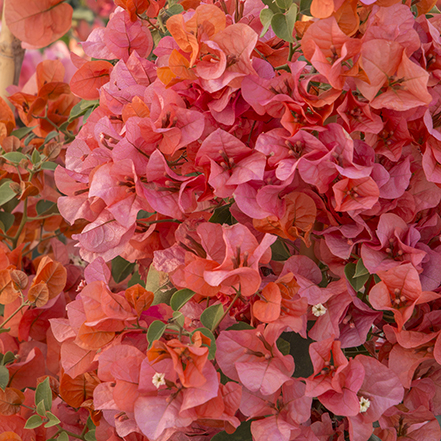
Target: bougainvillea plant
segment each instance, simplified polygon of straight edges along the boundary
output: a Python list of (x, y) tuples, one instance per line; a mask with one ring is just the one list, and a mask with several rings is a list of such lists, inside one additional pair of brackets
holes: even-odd
[[(441, 16), (435, 1), (425, 0), (274, 0), (117, 0), (94, 5), (111, 11), (106, 27), (95, 27), (83, 45), (84, 56), (71, 55), (77, 69), (70, 81), (60, 60), (44, 60), (24, 87), (10, 86), (8, 102), (0, 100), (0, 225), (2, 242), (0, 252), (0, 441), (58, 440), (111, 441), (241, 441), (440, 441), (441, 397)], [(5, 0), (5, 19), (13, 34), (30, 45), (43, 47), (65, 32), (72, 8), (60, 0), (33, 1)]]

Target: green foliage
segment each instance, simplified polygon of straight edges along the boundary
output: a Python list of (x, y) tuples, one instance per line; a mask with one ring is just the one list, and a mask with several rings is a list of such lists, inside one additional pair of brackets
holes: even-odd
[(128, 283), (128, 287), (135, 286), (133, 285), (139, 284), (142, 286), (144, 285), (144, 281), (142, 280), (140, 275), (138, 271), (135, 271), (133, 274), (132, 278), (130, 279)]
[(40, 216), (42, 215), (46, 215), (54, 213), (59, 213), (58, 210), (57, 204), (51, 201), (43, 200), (39, 200), (36, 205), (36, 210), (38, 215)]
[(7, 386), (9, 382), (9, 371), (6, 366), (1, 365), (0, 368), (0, 388), (4, 391)]
[(291, 255), (287, 247), (283, 241), (279, 238), (271, 245), (272, 255), (272, 260), (277, 261), (286, 261)]
[(279, 338), (276, 342), (277, 347), (282, 354), (284, 355), (288, 355), (290, 352), (290, 343), (284, 339), (283, 338)]
[(260, 19), (263, 26), (262, 33), (261, 31), (260, 37), (264, 36), (268, 30), (271, 25), (271, 21), (273, 16), (274, 16), (274, 12), (270, 9), (262, 9), (260, 13)]
[(2, 155), (2, 158), (6, 159), (7, 161), (12, 163), (14, 164), (18, 164), (23, 160), (27, 160), (28, 158), (27, 156), (20, 152), (16, 151), (12, 152), (9, 152)]
[(212, 331), (216, 328), (224, 313), (223, 304), (216, 304), (218, 305), (213, 305), (204, 310), (205, 311), (201, 314), (200, 321), (204, 326)]
[(50, 410), (52, 406), (52, 392), (50, 387), (49, 378), (46, 378), (43, 382), (39, 383), (36, 389), (35, 394), (35, 403), (36, 405), (41, 402), (43, 402), (44, 407), (46, 411), (50, 411)]
[(155, 340), (159, 340), (162, 336), (166, 329), (167, 325), (161, 321), (157, 320), (155, 320), (155, 321), (151, 323), (148, 329), (147, 334), (147, 340), (149, 344), (149, 349)]
[(271, 22), (271, 26), (273, 30), (277, 37), (281, 39), (291, 43), (294, 41), (293, 34), (294, 27), (297, 16), (298, 8), (296, 4), (292, 4), (286, 14), (281, 13), (277, 13), (272, 17)]
[(32, 415), (32, 416), (28, 418), (24, 427), (26, 429), (33, 429), (37, 428), (43, 424), (43, 419), (38, 415)]
[(46, 428), (52, 427), (60, 423), (60, 421), (55, 415), (48, 411), (47, 413), (46, 411), (46, 417), (48, 418), (48, 422), (43, 426)]
[(61, 432), (57, 439), (57, 441), (69, 441), (69, 437), (66, 432), (62, 431), (64, 432)]
[(7, 180), (5, 180), (0, 186), (0, 206), (1, 206), (6, 203), (12, 199), (16, 196), (16, 193), (11, 189), (10, 184), (13, 181)]
[(310, 8), (312, 1), (313, 0), (301, 0), (300, 3), (300, 14), (311, 16)]
[(276, 4), (281, 10), (285, 10), (285, 11), (289, 9), (293, 3), (293, 0), (275, 0)]
[(251, 425), (251, 421), (244, 421), (240, 425), (233, 434), (228, 434), (224, 431), (219, 433), (212, 438), (212, 441), (251, 441), (252, 439), (251, 431), (250, 427)]
[(13, 225), (15, 218), (13, 214), (6, 212), (1, 211), (3, 212), (0, 212), (0, 228), (3, 232), (7, 232), (12, 225)]
[(30, 134), (37, 126), (32, 126), (34, 127), (25, 127), (17, 129), (11, 132), (11, 136), (14, 136), (21, 140), (22, 139), (26, 136)]
[(43, 162), (40, 167), (43, 170), (55, 170), (57, 168), (58, 164), (55, 163), (50, 161), (45, 161), (47, 162)]
[(345, 267), (345, 274), (347, 278), (354, 290), (358, 292), (365, 284), (369, 279), (370, 275), (366, 268), (364, 267), (363, 263), (360, 258), (357, 264), (350, 262)]
[(98, 100), (86, 101), (88, 100), (81, 100), (78, 104), (74, 106), (71, 110), (68, 122), (69, 123), (73, 122), (76, 119), (84, 115), (91, 109), (92, 109), (92, 111), (98, 106), (99, 102)]
[(237, 222), (230, 212), (230, 205), (225, 205), (215, 209), (212, 216), (210, 217), (209, 222), (213, 223), (233, 225)]
[(131, 263), (119, 256), (117, 256), (112, 260), (111, 267), (111, 272), (112, 276), (116, 283), (119, 283), (126, 279), (132, 272), (135, 266), (135, 263)]
[[(209, 348), (209, 352), (208, 359), (211, 360), (215, 358), (216, 350), (217, 346), (216, 345), (216, 340), (213, 334), (209, 329), (205, 328), (198, 328), (192, 332), (191, 335), (192, 337), (195, 332), (200, 331), (203, 335), (211, 339), (211, 345), (207, 347)], [(208, 346), (204, 344), (203, 346)]]
[(181, 289), (183, 290), (176, 291), (173, 295), (171, 299), (170, 304), (171, 308), (175, 311), (179, 311), (179, 309), (183, 307), (195, 294), (195, 292), (189, 289)]
[(227, 330), (236, 330), (234, 331), (242, 330), (246, 330), (255, 329), (254, 327), (247, 323), (246, 322), (238, 321), (238, 322), (227, 328)]

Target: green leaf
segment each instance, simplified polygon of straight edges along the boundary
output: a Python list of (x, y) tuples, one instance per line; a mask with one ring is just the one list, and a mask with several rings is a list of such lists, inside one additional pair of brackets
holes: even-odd
[(272, 17), (271, 24), (273, 30), (277, 37), (285, 41), (289, 42), (293, 42), (292, 32), (290, 33), (287, 21), (285, 15), (281, 13), (277, 13)]
[(160, 287), (160, 281), (161, 275), (159, 271), (151, 264), (149, 268), (149, 272), (147, 274), (147, 279), (145, 283), (145, 288), (147, 291), (156, 292)]
[(293, 33), (298, 14), (298, 8), (297, 4), (293, 3), (289, 8), (285, 15), (288, 28), (288, 31), (292, 37)]
[(230, 210), (230, 205), (226, 205), (216, 208), (213, 213), (213, 214), (209, 220), (212, 223), (234, 225), (236, 222), (235, 218), (231, 215)]
[(278, 8), (278, 7), (275, 1), (276, 0), (263, 0), (261, 1), (270, 8), (274, 13), (278, 13), (282, 11)]
[(185, 10), (181, 4), (175, 4), (165, 10), (166, 13), (169, 17), (175, 15), (179, 14)]
[(32, 151), (31, 162), (34, 164), (36, 164), (40, 162), (41, 160), (41, 156), (38, 150), (36, 149), (34, 149), (33, 153)]
[(240, 321), (227, 328), (227, 330), (246, 330), (255, 329), (254, 327), (247, 323), (242, 321)]
[(46, 414), (46, 417), (50, 420), (43, 426), (46, 428), (52, 427), (60, 423), (60, 421), (55, 415), (48, 411)]
[(178, 327), (183, 328), (185, 321), (185, 317), (182, 313), (178, 311), (174, 311), (173, 314), (173, 318), (172, 323), (177, 323)]
[(1, 205), (3, 210), (8, 213), (12, 213), (15, 208), (17, 207), (20, 202), (17, 198), (14, 198), (4, 204), (0, 204)]
[(75, 20), (84, 20), (92, 24), (95, 18), (94, 14), (90, 9), (82, 8), (78, 8), (76, 7), (73, 12), (72, 15), (72, 19)]
[(58, 164), (55, 163), (50, 161), (45, 161), (47, 162), (42, 163), (40, 167), (41, 169), (46, 170), (55, 170), (57, 168)]
[(35, 133), (31, 132), (26, 138), (23, 145), (28, 146), (31, 141), (35, 138), (37, 138), (37, 135)]
[(50, 141), (60, 135), (58, 131), (52, 131), (45, 137), (44, 144), (46, 144)]
[(291, 6), (293, 4), (293, 0), (275, 0), (276, 3), (279, 8), (283, 10), (288, 10)]
[(0, 368), (0, 388), (4, 391), (7, 386), (9, 382), (9, 371), (6, 366), (1, 365)]
[(150, 348), (153, 342), (160, 339), (166, 329), (167, 325), (161, 321), (157, 320), (154, 320), (150, 325), (147, 332), (147, 340), (149, 344), (149, 348)]
[(6, 203), (12, 199), (16, 196), (16, 193), (11, 189), (9, 185), (11, 181), (6, 181), (0, 185), (0, 206)]
[(112, 268), (111, 270), (112, 276), (116, 283), (119, 283), (126, 279), (132, 272), (135, 266), (135, 263), (131, 263), (119, 256), (116, 256), (112, 261)]
[(368, 280), (370, 276), (369, 274), (357, 277), (354, 277), (356, 269), (356, 264), (355, 264), (351, 262), (346, 265), (344, 270), (346, 275), (347, 279), (350, 283), (354, 289), (354, 290), (358, 292), (365, 284)]
[(44, 405), (44, 401), (42, 399), (36, 406), (37, 412), (40, 416), (44, 417), (46, 413), (46, 410)]
[(137, 214), (137, 220), (142, 219), (147, 219), (156, 213), (151, 213), (144, 210), (140, 210)]
[(90, 109), (94, 110), (93, 109), (98, 106), (98, 100), (89, 101), (85, 100), (82, 100), (76, 105), (72, 108), (68, 121), (70, 123), (76, 119), (86, 114), (86, 112)]
[(182, 289), (175, 292), (172, 297), (170, 303), (171, 308), (175, 311), (179, 311), (179, 309), (187, 303), (195, 294), (195, 292), (189, 289)]
[(283, 241), (279, 239), (278, 239), (271, 245), (272, 255), (272, 260), (279, 261), (286, 261), (291, 255), (287, 247)]
[(2, 365), (5, 365), (14, 362), (16, 359), (16, 357), (13, 352), (9, 351), (3, 355), (1, 362)]
[(38, 216), (45, 215), (54, 213), (58, 213), (58, 209), (57, 204), (51, 201), (45, 200), (39, 200), (36, 205), (36, 209)]
[(260, 13), (260, 19), (263, 26), (262, 33), (261, 31), (260, 37), (264, 36), (268, 30), (271, 24), (271, 20), (274, 14), (274, 12), (270, 9), (262, 9)]
[(11, 328), (1, 328), (0, 331), (0, 335), (1, 333), (10, 332)]
[(284, 355), (288, 355), (290, 352), (290, 343), (282, 338), (278, 338), (278, 339), (276, 342), (277, 347), (282, 354)]
[(28, 418), (24, 427), (26, 429), (33, 429), (38, 427), (42, 425), (43, 423), (43, 422), (42, 418), (38, 415), (32, 415), (32, 416)]
[(34, 127), (25, 127), (17, 129), (11, 132), (11, 136), (14, 136), (21, 140), (22, 139), (34, 130), (37, 126), (32, 126)]
[(354, 277), (358, 277), (367, 275), (371, 274), (369, 272), (364, 265), (364, 264), (361, 258), (357, 262), (355, 270)]
[[(295, 364), (295, 371), (293, 377), (297, 378), (302, 377), (308, 377), (312, 374), (314, 370), (311, 361), (310, 357), (304, 355), (309, 353), (309, 348), (311, 343), (313, 343), (313, 340), (309, 338), (305, 339), (301, 337), (299, 333), (293, 332), (282, 332), (281, 337), (290, 344), (290, 350), (289, 354), (293, 356)], [(308, 322), (308, 330), (316, 323), (314, 322)]]
[(22, 153), (20, 152), (14, 151), (16, 152), (11, 152), (3, 154), (2, 157), (8, 161), (14, 163), (14, 164), (18, 164), (24, 159), (28, 159), (28, 157)]
[(86, 424), (88, 429), (91, 430), (95, 430), (96, 427), (93, 421), (90, 416), (89, 416), (87, 420), (87, 423)]
[(61, 132), (68, 131), (68, 127), (70, 123), (69, 121), (66, 121), (59, 126), (59, 131)]
[(170, 306), (170, 302), (172, 295), (176, 292), (176, 288), (172, 288), (164, 291), (159, 289), (155, 292), (154, 293), (154, 300), (151, 305), (157, 305), (162, 303)]
[(200, 321), (204, 326), (212, 331), (216, 328), (218, 324), (224, 313), (223, 304), (216, 304), (218, 305), (213, 305), (204, 310), (200, 317)]
[(140, 275), (138, 271), (135, 271), (132, 277), (129, 281), (128, 283), (128, 287), (135, 286), (133, 285), (139, 284), (142, 286), (144, 286), (144, 281), (142, 280)]
[(160, 286), (161, 280), (161, 273), (155, 269), (153, 265), (150, 265), (145, 286), (146, 290), (150, 291), (154, 293), (154, 300), (152, 304), (153, 306), (158, 304), (163, 303), (170, 305), (170, 300), (176, 289), (174, 288), (168, 290), (163, 288), (166, 286)]
[[(215, 358), (216, 350), (216, 342), (215, 338), (213, 334), (209, 329), (205, 328), (197, 328), (191, 333), (191, 337), (196, 331), (200, 331), (200, 332), (211, 340), (211, 345), (207, 347), (209, 348), (209, 352), (208, 359), (211, 360)], [(203, 346), (208, 346), (204, 344), (203, 344)]]
[(381, 439), (374, 434), (372, 434), (368, 441), (381, 441)]
[(35, 393), (35, 404), (37, 404), (41, 401), (43, 401), (45, 410), (49, 412), (52, 406), (52, 392), (50, 387), (49, 378), (46, 378), (44, 381), (38, 384)]
[(57, 439), (57, 441), (69, 441), (69, 437), (67, 433), (63, 431), (64, 432), (61, 432)]
[(3, 227), (1, 228), (3, 232), (5, 232), (6, 233), (13, 224), (15, 219), (15, 217), (13, 214), (1, 211), (0, 214), (0, 221)]
[(310, 8), (312, 1), (313, 0), (301, 0), (300, 3), (300, 14), (311, 16)]
[(252, 440), (251, 430), (250, 432), (251, 421), (244, 421), (240, 425), (233, 434), (229, 434), (223, 431), (214, 436), (210, 441), (248, 441)]
[(84, 437), (86, 441), (96, 441), (95, 430), (91, 430), (87, 432)]

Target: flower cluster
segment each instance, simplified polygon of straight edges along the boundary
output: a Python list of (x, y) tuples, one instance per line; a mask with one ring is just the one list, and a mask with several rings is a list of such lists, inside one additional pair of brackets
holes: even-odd
[[(33, 307), (13, 321), (11, 338), (40, 341), (54, 352), (46, 370), (58, 378), (61, 401), (53, 400), (51, 414), (62, 424), (55, 436), (67, 429), (84, 440), (93, 424), (96, 440), (159, 441), (207, 440), (248, 426), (253, 441), (368, 441), (372, 434), (383, 440), (440, 440), (441, 430), (436, 418), (441, 412), (441, 244), (441, 15), (434, 1), (362, 0), (313, 0), (305, 11), (292, 1), (229, 0), (209, 1), (118, 0), (105, 28), (95, 28), (82, 46), (88, 59), (72, 58), (78, 69), (67, 87), (60, 66), (49, 61), (38, 70), (36, 94), (17, 91), (11, 98), (26, 126), (38, 125), (36, 135), (47, 137), (52, 123), (71, 134), (78, 116), (85, 122), (73, 141), (68, 138), (64, 162), (54, 171), (59, 212), (68, 224), (68, 245), (79, 251), (74, 267), (64, 275), (62, 265), (46, 256), (41, 259), (29, 286), (13, 250), (0, 260), (1, 304), (19, 306), (20, 295)], [(7, 364), (11, 380), (5, 392), (11, 394), (11, 418), (27, 418), (18, 405), (33, 399), (36, 377), (31, 385), (12, 374), (20, 362)], [(14, 124), (8, 109), (0, 107), (0, 135), (9, 138)], [(42, 310), (41, 329), (27, 323), (24, 315)], [(27, 355), (26, 367), (42, 353), (37, 344)], [(22, 167), (5, 164), (9, 175)]]

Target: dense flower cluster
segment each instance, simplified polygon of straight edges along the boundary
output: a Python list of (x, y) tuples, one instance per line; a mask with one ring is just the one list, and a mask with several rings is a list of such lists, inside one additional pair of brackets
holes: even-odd
[[(0, 419), (0, 427), (24, 440), (33, 429), (22, 429), (30, 411), (18, 405), (32, 402), (42, 376), (51, 373), (51, 390), (60, 390), (51, 413), (62, 427), (35, 426), (35, 436), (58, 436), (65, 429), (83, 438), (93, 424), (96, 440), (173, 441), (216, 439), (218, 432), (231, 434), (251, 419), (250, 430), (254, 441), (367, 441), (373, 434), (382, 440), (440, 440), (441, 430), (435, 416), (441, 415), (441, 209), (441, 16), (433, 1), (363, 0), (313, 0), (304, 11), (292, 0), (225, 0), (215, 1), (115, 0), (116, 6), (105, 28), (95, 28), (83, 45), (85, 58), (71, 57), (78, 69), (67, 86), (61, 62), (45, 61), (37, 69), (35, 90), (15, 90), (11, 98), (24, 124), (44, 139), (55, 126), (74, 131), (77, 115), (85, 121), (53, 175), (61, 196), (50, 195), (41, 182), (25, 183), (11, 177), (22, 201), (44, 191), (57, 202), (66, 245), (51, 239), (50, 256), (40, 258), (28, 285), (17, 240), (24, 227), (0, 256), (0, 303), (5, 304), (5, 318), (26, 300), (26, 308), (12, 318), (9, 333), (1, 335), (2, 352), (21, 350), (21, 358), (7, 365), (10, 379), (0, 401), (11, 403)], [(0, 136), (12, 143), (13, 116), (0, 106)], [(25, 163), (6, 165), (7, 177), (27, 168)], [(309, 339), (309, 355), (295, 348), (301, 339)], [(25, 216), (28, 205), (16, 209)]]

